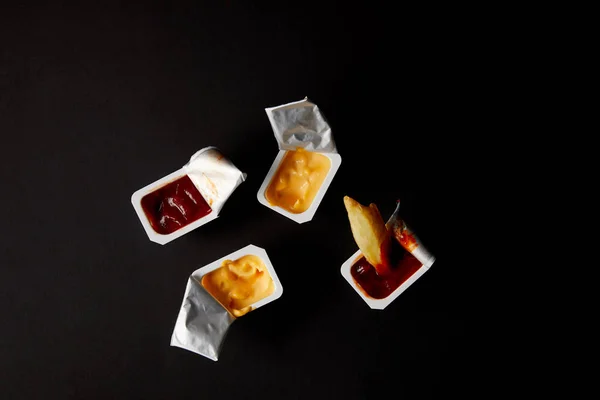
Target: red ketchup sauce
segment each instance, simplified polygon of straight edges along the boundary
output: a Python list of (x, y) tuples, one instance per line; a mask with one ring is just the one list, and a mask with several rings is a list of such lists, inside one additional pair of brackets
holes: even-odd
[(212, 210), (188, 176), (183, 176), (144, 196), (141, 200), (141, 205), (153, 229), (160, 234), (169, 234), (209, 214)]
[(402, 247), (396, 240), (392, 240), (389, 252), (391, 266), (389, 273), (379, 276), (374, 267), (362, 256), (353, 264), (350, 270), (352, 276), (355, 281), (365, 293), (367, 295), (375, 299), (382, 299), (387, 297), (419, 269), (423, 265), (413, 255)]

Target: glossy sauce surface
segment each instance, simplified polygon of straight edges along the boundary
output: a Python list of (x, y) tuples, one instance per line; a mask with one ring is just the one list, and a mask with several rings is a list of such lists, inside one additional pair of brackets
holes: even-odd
[(209, 214), (212, 210), (188, 176), (183, 176), (144, 196), (141, 200), (141, 205), (150, 224), (155, 231), (160, 234), (169, 234), (195, 221), (204, 216)]
[(407, 251), (393, 239), (390, 248), (390, 257), (392, 266), (387, 274), (379, 276), (374, 267), (362, 256), (353, 264), (350, 270), (352, 277), (364, 292), (368, 296), (375, 299), (382, 299), (387, 297), (419, 269), (423, 264)]
[(236, 317), (241, 316), (252, 310), (252, 305), (262, 299), (270, 295), (274, 292), (274, 282), (269, 272), (261, 258), (255, 255), (246, 255), (234, 261), (229, 260), (225, 260), (219, 268), (206, 274), (202, 278), (202, 286), (216, 299)]
[(292, 213), (302, 213), (308, 209), (327, 175), (331, 166), (331, 161), (327, 156), (314, 152), (305, 151), (304, 149), (299, 149), (295, 151), (287, 151), (283, 158), (266, 191), (265, 196), (267, 200), (271, 205), (278, 206)]

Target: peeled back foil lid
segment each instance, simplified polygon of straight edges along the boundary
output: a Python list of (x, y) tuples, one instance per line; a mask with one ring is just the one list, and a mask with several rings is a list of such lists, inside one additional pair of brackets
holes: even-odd
[(202, 355), (212, 360), (217, 361), (220, 349), (229, 328), (235, 319), (219, 302), (214, 299), (192, 275), (188, 280), (181, 308), (175, 325), (170, 344)]
[(194, 184), (198, 189), (213, 211), (217, 214), (219, 214), (224, 204), (236, 188), (245, 180), (247, 175), (241, 171), (215, 147), (211, 146), (200, 150), (193, 155), (188, 163), (182, 167)]
[(336, 148), (331, 129), (317, 105), (306, 99), (289, 103), (275, 107), (265, 109), (271, 125), (280, 150), (295, 150), (298, 148), (304, 148), (304, 150), (325, 153), (338, 153)]

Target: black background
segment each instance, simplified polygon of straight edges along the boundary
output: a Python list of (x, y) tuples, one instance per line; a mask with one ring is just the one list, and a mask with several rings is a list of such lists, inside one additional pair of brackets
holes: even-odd
[[(0, 130), (2, 136), (0, 282), (0, 397), (4, 399), (61, 398), (109, 399), (226, 398), (376, 398), (388, 392), (418, 398), (463, 395), (473, 390), (477, 331), (466, 326), (477, 318), (468, 299), (468, 288), (450, 205), (461, 195), (454, 184), (459, 170), (455, 149), (465, 127), (464, 116), (477, 100), (464, 98), (469, 72), (477, 68), (477, 61), (466, 61), (467, 53), (461, 24), (448, 22), (447, 10), (425, 6), (418, 10), (400, 5), (399, 11), (372, 3), (230, 1), (79, 5), (57, 2), (47, 5), (3, 4), (0, 14)], [(285, 290), (282, 298), (234, 322), (217, 361), (168, 345), (190, 272), (250, 243), (266, 249)], [(342, 164), (312, 222), (300, 225), (257, 203), (256, 193), (278, 150), (264, 108), (307, 97), (317, 104), (332, 126)], [(375, 202), (386, 219), (400, 198), (404, 218), (438, 259), (428, 272), (382, 312), (370, 309), (340, 275), (340, 265), (356, 250), (342, 200), (348, 194), (364, 204)], [(248, 177), (224, 206), (220, 218), (164, 246), (149, 241), (131, 205), (130, 196), (136, 190), (182, 166), (196, 150), (209, 145), (218, 146)]]

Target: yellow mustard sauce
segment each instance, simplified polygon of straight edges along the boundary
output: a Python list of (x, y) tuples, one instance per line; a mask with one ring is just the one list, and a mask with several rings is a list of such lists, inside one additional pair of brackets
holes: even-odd
[(202, 278), (202, 286), (233, 315), (237, 317), (241, 316), (252, 310), (251, 305), (270, 295), (274, 292), (274, 282), (261, 258), (254, 255), (246, 255), (236, 260), (225, 260), (219, 268), (206, 274)]
[(283, 158), (266, 191), (265, 196), (267, 200), (271, 205), (280, 207), (292, 213), (301, 213), (307, 210), (311, 205), (331, 166), (331, 160), (326, 156), (319, 153), (306, 151), (302, 148), (295, 151), (287, 151)]

